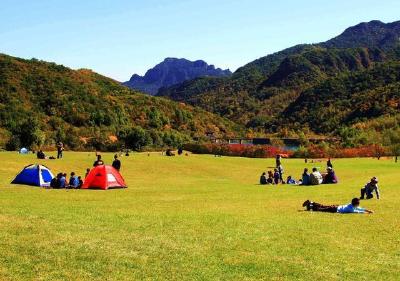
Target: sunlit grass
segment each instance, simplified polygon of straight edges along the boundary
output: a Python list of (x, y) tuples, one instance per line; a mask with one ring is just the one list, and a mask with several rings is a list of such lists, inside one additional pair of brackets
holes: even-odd
[[(333, 160), (340, 181), (338, 185), (311, 187), (281, 186), (258, 186), (260, 172), (275, 164), (273, 159), (220, 158), (194, 155), (168, 158), (157, 153), (137, 154), (122, 158), (122, 173), (128, 185), (128, 189), (103, 191), (85, 190), (51, 190), (9, 184), (13, 178), (25, 165), (38, 162), (33, 155), (24, 156), (13, 153), (0, 153), (0, 280), (259, 280), (399, 280), (400, 272), (400, 212), (399, 177), (400, 165), (385, 159), (351, 159)], [(363, 206), (375, 210), (373, 215), (346, 215), (300, 212), (302, 202), (307, 199), (329, 204), (346, 203), (359, 194), (360, 187), (373, 175), (379, 176), (382, 200), (363, 201)], [(40, 161), (55, 171), (75, 172), (81, 176), (94, 160), (94, 153), (66, 153), (64, 159)], [(311, 163), (306, 164), (301, 160), (288, 160), (283, 161), (286, 174), (298, 178), (304, 167), (313, 167)], [(112, 159), (112, 154), (102, 156), (109, 164)], [(314, 164), (324, 169), (325, 162)]]

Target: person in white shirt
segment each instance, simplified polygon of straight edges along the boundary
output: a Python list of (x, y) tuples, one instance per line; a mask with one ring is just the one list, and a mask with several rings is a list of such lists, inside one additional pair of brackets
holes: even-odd
[(311, 185), (317, 185), (322, 184), (323, 180), (323, 178), (321, 174), (318, 170), (318, 169), (314, 167), (312, 170), (312, 173), (310, 175), (310, 181)]

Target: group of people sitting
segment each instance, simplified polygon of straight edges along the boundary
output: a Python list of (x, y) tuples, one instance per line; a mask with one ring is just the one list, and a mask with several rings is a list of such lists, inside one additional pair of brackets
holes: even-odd
[(299, 185), (311, 185), (330, 184), (334, 184), (338, 183), (338, 179), (335, 172), (332, 167), (328, 166), (326, 172), (327, 173), (321, 174), (321, 172), (315, 167), (313, 168), (311, 173), (309, 173), (307, 168), (305, 168), (302, 175), (301, 180), (299, 180)]
[(260, 177), (260, 185), (271, 184), (276, 184), (283, 183), (281, 184), (304, 185), (311, 185), (330, 184), (334, 184), (338, 183), (338, 179), (335, 172), (332, 167), (327, 167), (327, 172), (322, 175), (316, 167), (313, 168), (311, 173), (309, 173), (307, 168), (305, 168), (303, 173), (301, 177), (297, 182), (291, 175), (287, 177), (286, 181), (283, 180), (283, 168), (279, 167), (274, 169), (274, 172), (268, 170), (268, 174), (264, 172), (262, 174)]
[(61, 173), (57, 174), (57, 176), (51, 180), (50, 184), (50, 188), (59, 189), (65, 189), (63, 188), (70, 189), (79, 189), (82, 187), (83, 183), (81, 176), (76, 176), (75, 172), (71, 172), (69, 180), (67, 180), (67, 174), (65, 173)]

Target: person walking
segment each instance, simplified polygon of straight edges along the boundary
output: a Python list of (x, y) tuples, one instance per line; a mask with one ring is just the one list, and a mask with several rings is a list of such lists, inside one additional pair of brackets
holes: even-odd
[(63, 158), (63, 154), (64, 146), (62, 142), (58, 142), (57, 145), (57, 159)]

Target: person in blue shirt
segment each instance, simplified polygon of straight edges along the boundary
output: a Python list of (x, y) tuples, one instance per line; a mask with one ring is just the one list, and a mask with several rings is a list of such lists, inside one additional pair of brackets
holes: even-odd
[(308, 200), (303, 203), (303, 207), (306, 207), (306, 210), (309, 211), (328, 212), (331, 213), (351, 213), (370, 214), (374, 212), (372, 210), (368, 210), (364, 208), (359, 207), (360, 203), (360, 199), (358, 198), (353, 198), (350, 204), (344, 205), (324, 205), (316, 202), (312, 202)]
[(69, 182), (69, 188), (74, 189), (78, 188), (79, 184), (79, 182), (78, 178), (73, 171), (72, 173), (71, 171)]
[(287, 179), (286, 183), (288, 184), (292, 184), (292, 185), (296, 184), (296, 180), (294, 179), (290, 176), (288, 176)]
[(309, 169), (305, 168), (303, 173), (302, 176), (302, 181), (301, 185), (308, 185), (312, 184), (310, 182), (310, 173), (309, 175), (308, 170)]
[(64, 173), (63, 175), (61, 172), (61, 176), (59, 180), (59, 188), (66, 188), (66, 184), (67, 184), (66, 178), (67, 174)]

